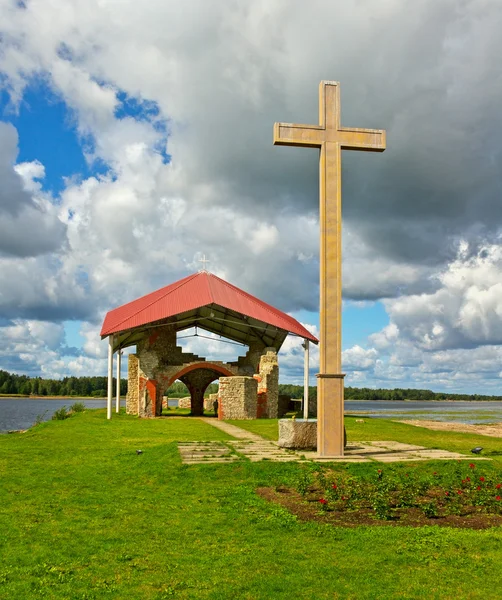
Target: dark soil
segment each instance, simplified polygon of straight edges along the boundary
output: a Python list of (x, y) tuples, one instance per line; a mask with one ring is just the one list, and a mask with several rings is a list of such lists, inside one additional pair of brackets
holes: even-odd
[(493, 515), (477, 512), (476, 506), (466, 510), (470, 514), (460, 515), (449, 515), (431, 518), (426, 517), (419, 508), (400, 508), (393, 511), (391, 520), (383, 520), (376, 518), (373, 509), (364, 509), (340, 511), (323, 511), (317, 499), (303, 497), (295, 491), (284, 487), (276, 488), (264, 487), (257, 490), (258, 495), (273, 503), (280, 505), (303, 521), (316, 521), (331, 524), (338, 527), (379, 526), (410, 526), (414, 527), (431, 526), (436, 526), (475, 529), (479, 530), (502, 525), (502, 515)]

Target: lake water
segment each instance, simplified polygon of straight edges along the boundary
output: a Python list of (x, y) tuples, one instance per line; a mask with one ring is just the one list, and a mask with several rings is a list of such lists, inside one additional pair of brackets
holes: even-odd
[(490, 401), (478, 401), (474, 402), (462, 401), (359, 401), (352, 400), (344, 402), (346, 414), (358, 414), (376, 418), (413, 419), (447, 421), (472, 424), (481, 424), (502, 422), (502, 402)]
[[(68, 408), (75, 402), (83, 402), (87, 408), (106, 408), (106, 399), (81, 399), (71, 398), (51, 399), (11, 398), (0, 398), (0, 433), (4, 433), (7, 431), (27, 429), (32, 426), (39, 416), (44, 421), (50, 420), (55, 411), (65, 406)], [(177, 406), (177, 400), (169, 400), (169, 406)], [(125, 399), (121, 399), (121, 407), (125, 407)], [(115, 398), (114, 396), (112, 409), (115, 411)]]
[[(416, 401), (412, 402), (368, 401), (355, 401), (351, 400), (345, 402), (345, 411), (349, 414), (359, 414), (365, 418), (420, 419), (457, 422), (462, 423), (485, 423), (502, 422), (502, 402), (434, 402)], [(44, 420), (49, 420), (55, 411), (64, 406), (68, 407), (76, 401), (82, 402), (89, 408), (106, 408), (106, 399), (92, 399), (78, 400), (74, 398), (49, 400), (45, 399), (18, 399), (0, 398), (0, 433), (12, 430), (26, 429), (32, 426), (39, 415)], [(176, 405), (177, 401), (169, 401), (169, 405)], [(121, 400), (121, 406), (125, 406), (125, 400)], [(115, 397), (112, 404), (115, 411)]]

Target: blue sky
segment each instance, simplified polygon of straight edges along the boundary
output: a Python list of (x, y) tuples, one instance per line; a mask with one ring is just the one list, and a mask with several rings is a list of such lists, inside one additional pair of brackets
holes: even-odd
[[(315, 331), (318, 324), (318, 153), (272, 146), (272, 126), (275, 121), (317, 123), (317, 87), (322, 78), (341, 81), (342, 125), (386, 129), (388, 142), (385, 154), (343, 153), (343, 367), (350, 385), (499, 393), (502, 361), (502, 216), (499, 99), (502, 95), (497, 59), (501, 51), (502, 6), (490, 0), (477, 10), (473, 3), (452, 0), (452, 11), (430, 0), (403, 10), (391, 0), (364, 6), (315, 0), (289, 12), (286, 6), (217, 2), (210, 10), (203, 0), (194, 0), (193, 11), (171, 0), (139, 6), (127, 0), (118, 20), (110, 7), (93, 0), (87, 6), (32, 3), (1, 5), (0, 13), (0, 368), (53, 377), (104, 373), (106, 348), (98, 334), (105, 311), (197, 271), (201, 254), (209, 256), (211, 271), (296, 317)], [(281, 356), (282, 380), (301, 380), (302, 364), (295, 340), (286, 343)], [(296, 43), (301, 28), (305, 44)]]
[(22, 101), (19, 106), (13, 108), (6, 90), (1, 93), (0, 109), (3, 121), (11, 123), (18, 130), (19, 140), (19, 149), (18, 162), (29, 162), (37, 160), (45, 166), (45, 178), (41, 181), (43, 189), (56, 197), (64, 188), (64, 178), (75, 176), (81, 178), (96, 174), (96, 165), (89, 166), (85, 159), (76, 129), (75, 118), (68, 109), (64, 101), (60, 99), (40, 80), (31, 84), (24, 92)]

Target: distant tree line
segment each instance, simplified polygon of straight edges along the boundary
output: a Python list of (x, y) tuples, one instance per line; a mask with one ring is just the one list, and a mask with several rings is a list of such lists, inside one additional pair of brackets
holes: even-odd
[[(168, 397), (173, 398), (180, 398), (185, 397), (191, 395), (188, 389), (184, 383), (178, 380), (174, 382), (171, 386), (165, 393)], [(205, 391), (205, 396), (209, 396), (207, 395), (218, 392), (218, 383), (211, 383)]]
[[(107, 390), (107, 377), (66, 377), (60, 380), (52, 379), (43, 379), (39, 377), (29, 377), (25, 375), (21, 375), (11, 374), (0, 369), (0, 394), (15, 394), (45, 396), (96, 396), (94, 397), (106, 396)], [(120, 384), (121, 395), (127, 393), (127, 379), (121, 379)], [(116, 378), (114, 378), (114, 392), (115, 393)]]
[[(47, 396), (84, 396), (104, 397), (107, 393), (107, 377), (66, 377), (60, 380), (12, 374), (0, 369), (0, 394), (13, 394)], [(439, 392), (423, 389), (380, 389), (345, 387), (345, 398), (349, 400), (467, 400), (502, 401), (502, 396), (473, 394), (458, 394)], [(292, 398), (303, 398), (303, 386), (288, 384), (279, 384), (279, 393), (288, 395)], [(165, 393), (170, 397), (177, 398), (189, 395), (187, 387), (180, 381), (176, 381)], [(120, 379), (120, 386), (121, 395), (125, 395), (127, 391), (127, 379)], [(206, 395), (218, 392), (218, 386), (215, 382), (207, 387)], [(317, 395), (317, 387), (309, 386), (309, 398), (315, 399)], [(113, 389), (115, 394), (116, 379), (113, 378)]]
[[(66, 377), (60, 380), (52, 379), (43, 379), (39, 377), (31, 377), (13, 374), (0, 370), (0, 394), (18, 394), (22, 395), (80, 397), (105, 397), (107, 393), (107, 377)], [(176, 381), (167, 391), (167, 395), (173, 397), (184, 397), (190, 394), (187, 388), (181, 381)], [(127, 379), (120, 379), (120, 393), (124, 396), (127, 392)], [(218, 386), (214, 382), (206, 389), (206, 394), (218, 392)], [(116, 378), (113, 378), (113, 392), (115, 395), (116, 385)]]
[[(400, 388), (392, 389), (381, 389), (345, 387), (345, 399), (350, 400), (384, 400), (388, 401), (411, 400), (437, 400), (496, 401), (502, 401), (502, 396), (473, 394), (459, 394), (439, 392), (423, 389), (404, 389)], [(279, 393), (291, 396), (293, 398), (303, 398), (303, 386), (288, 384), (279, 384)], [(317, 399), (317, 387), (309, 386), (309, 398)]]

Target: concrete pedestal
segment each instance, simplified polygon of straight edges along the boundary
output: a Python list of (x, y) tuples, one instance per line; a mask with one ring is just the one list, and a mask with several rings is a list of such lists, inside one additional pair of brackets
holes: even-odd
[(317, 445), (317, 420), (291, 419), (279, 419), (279, 439), (278, 443), (279, 447), (294, 449), (316, 449)]

